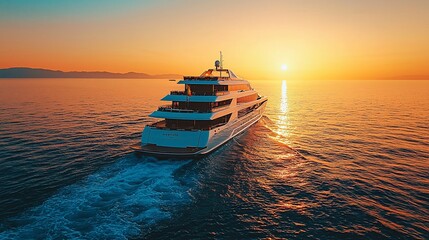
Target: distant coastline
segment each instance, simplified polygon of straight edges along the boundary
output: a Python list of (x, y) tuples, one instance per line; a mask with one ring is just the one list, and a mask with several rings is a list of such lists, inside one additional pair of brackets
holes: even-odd
[(67, 72), (63, 71), (46, 69), (35, 68), (21, 67), (16, 67), (12, 68), (0, 69), (0, 78), (103, 78), (142, 79), (175, 79), (182, 78), (182, 75), (176, 74), (164, 74), (152, 75), (144, 73), (131, 72), (125, 73), (115, 73), (103, 71), (71, 71)]
[[(40, 68), (20, 67), (14, 67), (12, 68), (8, 68), (0, 69), (0, 78), (46, 78), (84, 78), (127, 79), (173, 79), (175, 80), (183, 78), (183, 75), (177, 74), (160, 74), (152, 75), (144, 73), (133, 72), (121, 73), (116, 73), (104, 71), (65, 71), (45, 69)], [(325, 79), (328, 80), (397, 80), (429, 80), (429, 75), (403, 75), (399, 76), (394, 76), (377, 78), (361, 79), (351, 79), (347, 78), (341, 79)]]

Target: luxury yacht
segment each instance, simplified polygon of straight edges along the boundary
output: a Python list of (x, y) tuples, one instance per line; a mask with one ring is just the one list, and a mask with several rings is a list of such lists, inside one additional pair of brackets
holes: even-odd
[(259, 96), (257, 92), (250, 86), (249, 82), (238, 77), (231, 70), (222, 68), (222, 54), (220, 60), (215, 61), (215, 69), (209, 69), (198, 76), (186, 76), (176, 84), (184, 84), (184, 91), (172, 91), (161, 100), (172, 102), (168, 105), (162, 106), (148, 116), (163, 119), (145, 127), (142, 134), (141, 143), (134, 149), (140, 153), (162, 156), (181, 157), (188, 157), (205, 155), (247, 129), (261, 118), (267, 101), (266, 97)]

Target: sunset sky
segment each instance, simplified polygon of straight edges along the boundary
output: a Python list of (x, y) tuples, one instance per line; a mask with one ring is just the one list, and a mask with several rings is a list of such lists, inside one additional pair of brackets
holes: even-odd
[(221, 49), (224, 55), (224, 65), (234, 70), (238, 75), (251, 79), (376, 79), (407, 75), (429, 75), (429, 0), (356, 0), (252, 1), (198, 1), (164, 1), (113, 0), (97, 1), (73, 0), (53, 1), (0, 1), (0, 68), (23, 66), (69, 71), (74, 70), (124, 72), (134, 71), (152, 74), (171, 73), (195, 75), (212, 66)]

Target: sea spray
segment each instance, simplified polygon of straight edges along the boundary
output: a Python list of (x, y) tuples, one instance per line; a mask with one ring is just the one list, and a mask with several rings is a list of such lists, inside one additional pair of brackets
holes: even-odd
[(179, 181), (175, 179), (174, 172), (191, 161), (160, 161), (148, 157), (137, 158), (133, 155), (128, 155), (115, 163), (89, 176), (81, 182), (65, 187), (48, 199), (41, 205), (27, 211), (11, 220), (17, 223), (20, 227), (0, 233), (0, 238), (27, 239), (31, 238), (64, 239), (79, 238), (100, 239), (104, 238), (119, 239), (141, 234), (151, 226), (159, 221), (167, 219), (171, 217), (175, 209), (192, 201), (188, 193), (190, 186), (181, 184), (187, 181)]

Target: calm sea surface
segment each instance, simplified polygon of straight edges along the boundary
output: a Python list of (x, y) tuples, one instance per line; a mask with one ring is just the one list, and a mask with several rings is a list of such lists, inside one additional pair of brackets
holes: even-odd
[(0, 239), (122, 239), (129, 238), (168, 239), (258, 239), (262, 238), (329, 239), (429, 239), (429, 81), (253, 81), (252, 86), (269, 99), (265, 115), (260, 122), (207, 157), (199, 160), (158, 160), (152, 157), (137, 158), (130, 150), (131, 145), (139, 142), (141, 131), (145, 125), (156, 120), (147, 116), (161, 103), (160, 99), (171, 90), (179, 90), (183, 87), (167, 80), (26, 79), (6, 80), (0, 80)]

